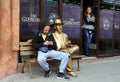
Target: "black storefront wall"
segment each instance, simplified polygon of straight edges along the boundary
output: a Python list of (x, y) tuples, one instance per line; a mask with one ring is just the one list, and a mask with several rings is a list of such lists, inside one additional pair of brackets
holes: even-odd
[[(62, 0), (57, 0), (52, 2), (49, 0), (50, 1), (44, 0), (21, 0), (21, 8), (20, 27), (21, 27), (20, 29), (21, 41), (23, 38), (21, 37), (28, 37), (32, 36), (38, 31), (38, 27), (40, 23), (40, 18), (43, 22), (43, 20), (49, 20), (52, 24), (51, 20), (52, 22), (54, 18), (62, 18), (62, 19), (64, 23), (63, 28), (64, 26), (63, 31), (67, 33), (71, 39), (73, 43), (75, 43), (82, 47), (82, 32), (81, 28), (82, 22), (82, 16), (83, 0), (80, 0), (79, 5), (67, 3), (62, 2)], [(118, 54), (120, 49), (120, 22), (119, 15), (120, 11), (110, 10), (111, 9), (100, 8), (104, 6), (103, 5), (100, 0), (93, 0), (95, 4), (94, 5), (94, 9), (97, 13), (96, 18), (97, 16), (96, 31), (94, 34), (93, 43), (93, 44), (95, 44), (90, 46), (94, 46), (89, 50), (91, 51), (95, 51), (95, 56), (113, 56), (114, 54), (114, 52)], [(92, 48), (95, 46), (93, 45), (96, 45), (96, 48)], [(82, 48), (79, 49), (81, 49), (80, 52), (82, 52)], [(107, 52), (112, 51), (109, 53)], [(108, 3), (107, 5), (109, 5)], [(113, 6), (115, 6), (114, 4)], [(40, 3), (41, 2), (43, 3)], [(40, 5), (41, 4), (43, 5)], [(74, 13), (75, 12), (77, 13)], [(109, 55), (106, 55), (107, 54)]]

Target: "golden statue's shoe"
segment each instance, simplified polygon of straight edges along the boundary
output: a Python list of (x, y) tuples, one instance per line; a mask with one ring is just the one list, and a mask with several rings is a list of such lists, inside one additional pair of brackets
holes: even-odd
[(75, 72), (71, 71), (69, 72), (67, 72), (67, 74), (73, 77), (77, 77), (77, 74)]

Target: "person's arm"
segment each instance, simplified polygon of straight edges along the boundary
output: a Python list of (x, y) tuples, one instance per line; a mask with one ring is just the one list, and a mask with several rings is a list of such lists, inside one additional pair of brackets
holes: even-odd
[(39, 49), (42, 45), (43, 47), (43, 42), (42, 44), (39, 40), (39, 34), (36, 34), (33, 39), (33, 48), (35, 49)]
[(95, 21), (89, 21), (87, 20), (87, 16), (85, 14), (83, 17), (85, 24), (90, 25), (94, 25)]
[(50, 47), (56, 50), (57, 47), (56, 44), (55, 40), (52, 34), (51, 34), (50, 38), (52, 43), (53, 44), (49, 45)]
[(66, 45), (68, 48), (71, 44), (71, 42), (68, 38), (68, 35), (66, 33)]

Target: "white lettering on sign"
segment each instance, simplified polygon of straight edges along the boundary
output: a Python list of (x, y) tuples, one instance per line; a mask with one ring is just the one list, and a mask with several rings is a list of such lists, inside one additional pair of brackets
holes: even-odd
[(30, 14), (30, 17), (26, 17), (24, 16), (21, 18), (22, 22), (40, 22), (40, 18), (37, 18), (37, 15), (33, 14)]
[(80, 26), (80, 22), (79, 21), (75, 21), (74, 18), (70, 18), (69, 20), (63, 20), (63, 24), (66, 26)]

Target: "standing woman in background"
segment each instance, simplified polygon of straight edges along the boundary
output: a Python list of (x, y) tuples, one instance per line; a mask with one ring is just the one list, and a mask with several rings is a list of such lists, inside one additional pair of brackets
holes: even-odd
[(83, 31), (84, 41), (84, 54), (89, 57), (90, 56), (89, 53), (89, 44), (91, 43), (92, 35), (93, 32), (95, 28), (94, 29), (95, 20), (95, 16), (93, 15), (92, 8), (91, 6), (88, 6), (83, 16), (84, 23), (82, 27)]

